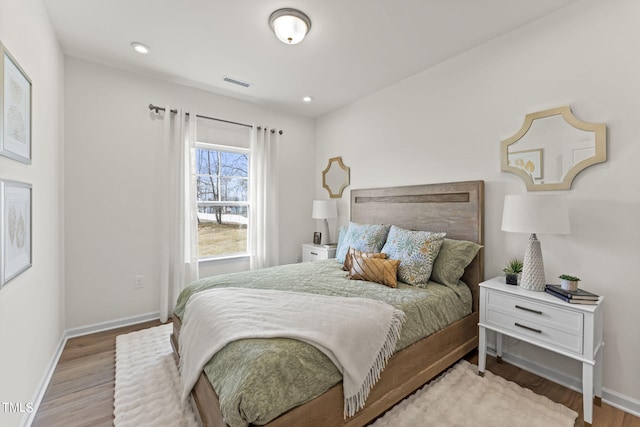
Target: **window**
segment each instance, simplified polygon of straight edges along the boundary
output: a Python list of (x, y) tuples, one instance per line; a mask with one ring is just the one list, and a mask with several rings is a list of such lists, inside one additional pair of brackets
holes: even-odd
[(248, 245), (247, 234), (249, 204), (248, 197), (248, 179), (249, 149), (201, 143), (198, 143), (196, 149), (197, 201), (198, 213), (198, 235), (199, 259), (203, 259), (227, 256), (244, 255), (248, 254)]

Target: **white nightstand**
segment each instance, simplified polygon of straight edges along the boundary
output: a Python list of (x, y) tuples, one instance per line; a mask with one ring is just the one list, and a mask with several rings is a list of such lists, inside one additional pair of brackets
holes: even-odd
[(496, 331), (496, 353), (500, 362), (502, 357), (502, 335), (506, 335), (582, 362), (582, 381), (585, 425), (591, 425), (593, 414), (593, 401), (599, 406), (601, 402), (603, 342), (603, 296), (597, 305), (570, 304), (545, 292), (528, 291), (518, 286), (506, 285), (504, 277), (500, 276), (480, 284), (479, 356), (478, 361), (479, 374), (483, 376), (486, 365), (487, 330)]
[(310, 243), (306, 243), (302, 245), (302, 261), (305, 262), (323, 260), (335, 258), (336, 251), (335, 247), (331, 248), (327, 248), (321, 245)]

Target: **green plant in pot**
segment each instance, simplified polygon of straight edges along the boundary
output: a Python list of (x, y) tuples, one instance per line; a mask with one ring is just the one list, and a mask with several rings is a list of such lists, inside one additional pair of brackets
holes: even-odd
[(561, 285), (562, 289), (569, 291), (574, 291), (578, 289), (578, 283), (581, 279), (575, 276), (564, 274), (563, 274), (558, 277), (561, 281)]
[(506, 266), (503, 270), (506, 280), (506, 284), (515, 285), (519, 283), (520, 276), (522, 272), (523, 266), (523, 260), (516, 258), (510, 258)]

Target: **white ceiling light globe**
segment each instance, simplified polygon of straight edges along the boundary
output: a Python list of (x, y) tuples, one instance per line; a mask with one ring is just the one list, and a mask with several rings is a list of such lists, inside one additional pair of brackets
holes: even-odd
[(294, 9), (284, 8), (286, 9), (280, 9), (272, 13), (269, 20), (270, 21), (270, 25), (279, 40), (286, 44), (297, 44), (303, 40), (310, 29), (311, 23), (308, 17), (303, 13)]

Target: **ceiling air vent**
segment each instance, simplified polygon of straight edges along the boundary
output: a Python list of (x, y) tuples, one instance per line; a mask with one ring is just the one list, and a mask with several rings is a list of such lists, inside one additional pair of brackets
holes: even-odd
[(224, 79), (224, 81), (237, 85), (244, 87), (249, 87), (250, 85), (250, 83), (245, 82), (232, 78), (225, 76)]

